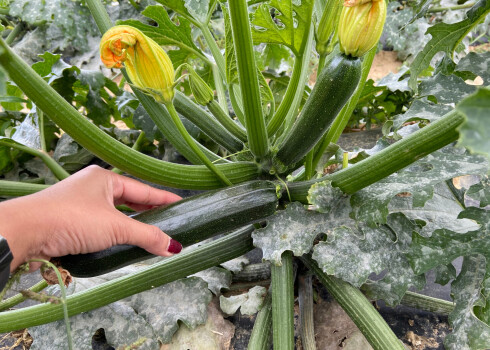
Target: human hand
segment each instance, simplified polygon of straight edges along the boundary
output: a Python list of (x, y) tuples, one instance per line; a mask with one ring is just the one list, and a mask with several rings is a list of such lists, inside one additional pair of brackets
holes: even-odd
[[(178, 195), (152, 187), (130, 178), (122, 176), (96, 166), (90, 166), (45, 190), (31, 195), (10, 200), (0, 203), (0, 235), (6, 238), (14, 257), (11, 266), (11, 271), (15, 270), (19, 265), (31, 259), (45, 259), (72, 254), (81, 254), (99, 251), (115, 245), (124, 244), (137, 245), (155, 255), (170, 256), (181, 251), (182, 246), (156, 227), (142, 223), (128, 217), (117, 210), (114, 206), (124, 204), (138, 211), (149, 209), (156, 206), (167, 205), (181, 199)], [(31, 268), (37, 268), (41, 264), (31, 264)]]

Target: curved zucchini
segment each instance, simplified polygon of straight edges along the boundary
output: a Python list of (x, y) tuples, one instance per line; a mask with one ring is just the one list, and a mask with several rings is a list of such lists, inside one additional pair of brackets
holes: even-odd
[[(236, 229), (247, 224), (259, 221), (275, 212), (278, 201), (275, 184), (269, 181), (252, 181), (223, 189), (206, 192), (180, 201), (166, 207), (156, 208), (132, 216), (135, 220), (156, 226), (186, 247), (187, 246), (201, 241), (207, 238)], [(153, 257), (149, 252), (136, 246), (128, 245), (118, 245), (99, 252), (76, 255), (69, 255), (57, 258), (63, 267), (76, 277), (90, 277), (106, 273), (130, 264)]]
[(331, 59), (322, 70), (312, 91), (298, 119), (294, 124), (281, 144), (273, 162), (278, 166), (279, 172), (283, 172), (298, 162), (310, 151), (326, 132), (343, 107), (347, 102), (355, 90), (360, 80), (361, 74), (361, 63), (360, 59), (342, 54), (338, 54)]

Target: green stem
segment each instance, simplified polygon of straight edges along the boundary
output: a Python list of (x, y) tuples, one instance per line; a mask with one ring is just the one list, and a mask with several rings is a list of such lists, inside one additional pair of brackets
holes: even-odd
[(0, 197), (14, 197), (23, 196), (38, 192), (49, 187), (49, 185), (20, 182), (4, 180), (0, 180)]
[(219, 82), (226, 81), (226, 66), (224, 58), (219, 48), (216, 43), (216, 41), (213, 36), (208, 27), (207, 23), (199, 26), (199, 27), (212, 54), (217, 66), (221, 76), (221, 81)]
[[(5, 44), (3, 40), (0, 40), (0, 62), (11, 78), (19, 87), (50, 119), (71, 136), (83, 147), (104, 161), (140, 179), (172, 187), (192, 189), (209, 189), (223, 187), (222, 183), (215, 175), (204, 166), (191, 166), (166, 162), (156, 159), (133, 150), (108, 135), (84, 117), (70, 104), (52, 89), (46, 81), (41, 77)], [(248, 162), (235, 162), (216, 165), (232, 183), (237, 183), (254, 179), (259, 175), (259, 169), (257, 164)]]
[(2, 138), (4, 139), (0, 139), (0, 145), (17, 149), (21, 151), (37, 157), (41, 159), (49, 169), (50, 169), (57, 179), (61, 180), (66, 178), (70, 175), (65, 169), (46, 153), (44, 151), (31, 148), (16, 142), (13, 142), (9, 139)]
[(216, 165), (209, 160), (206, 156), (199, 148), (196, 142), (190, 135), (185, 128), (172, 102), (170, 102), (165, 104), (166, 107), (173, 121), (179, 132), (194, 152), (208, 168), (211, 171), (222, 181), (224, 185), (232, 185), (231, 181), (218, 169)]
[[(11, 308), (17, 305), (26, 300), (26, 297), (19, 293), (7, 299), (1, 301), (0, 304), (0, 311), (6, 310)], [(47, 282), (43, 279), (28, 289), (29, 291), (37, 293), (41, 291), (48, 286)]]
[[(224, 83), (223, 83), (218, 69), (216, 65), (212, 65), (212, 68), (213, 78), (215, 82), (216, 92), (218, 101), (220, 105), (224, 110), (228, 110), (227, 100), (226, 96)], [(217, 83), (220, 82), (222, 83)]]
[(325, 64), (325, 61), (327, 56), (325, 55), (320, 55), (319, 60), (318, 66), (317, 69), (317, 77), (319, 76)]
[[(313, 31), (313, 27), (311, 27), (308, 35), (305, 39), (306, 41), (305, 48), (301, 56), (296, 57), (291, 77), (284, 97), (274, 115), (268, 125), (268, 131), (269, 135), (274, 135), (281, 126), (284, 133), (294, 122), (299, 108), (304, 95), (305, 85), (308, 79), (308, 76), (311, 53), (313, 45), (313, 39), (314, 35)], [(279, 145), (280, 139), (275, 143)]]
[(232, 83), (232, 84), (229, 85), (229, 95), (231, 104), (234, 112), (236, 116), (242, 125), (245, 125), (245, 118), (243, 114), (243, 105), (241, 102), (241, 97), (238, 96), (239, 94), (236, 89), (240, 89), (238, 85)]
[(388, 325), (381, 316), (368, 299), (362, 294), (360, 290), (345, 282), (335, 277), (325, 274), (317, 265), (314, 260), (307, 256), (302, 256), (301, 260), (318, 278), (328, 291), (340, 305), (349, 316), (366, 338), (371, 345), (376, 350), (406, 350), (402, 343), (395, 335)]
[(247, 135), (245, 129), (244, 129), (234, 121), (231, 118), (221, 107), (217, 102), (213, 100), (207, 106), (208, 108), (214, 116), (221, 124), (226, 129), (236, 137), (243, 142), (247, 142)]
[(245, 120), (250, 150), (259, 159), (263, 157), (269, 153), (269, 144), (265, 122), (262, 109), (260, 92), (251, 33), (247, 3), (245, 0), (235, 0), (229, 2), (230, 17), (232, 26), (233, 39), (235, 48), (243, 105)]
[(47, 153), (46, 137), (45, 132), (44, 117), (44, 113), (39, 109), (37, 109), (38, 120), (39, 128), (40, 139), (41, 149), (44, 153)]
[(5, 39), (5, 41), (7, 45), (11, 45), (17, 36), (21, 33), (25, 26), (23, 22), (19, 22), (13, 29)]
[(380, 180), (409, 165), (427, 155), (457, 140), (459, 135), (457, 129), (464, 121), (464, 117), (453, 110), (437, 121), (432, 123), (412, 134), (393, 144), (381, 151), (358, 163), (352, 165), (347, 168), (332, 174), (327, 175), (321, 178), (309, 181), (288, 183), (288, 189), (292, 199), (298, 201), (307, 202), (306, 197), (309, 189), (314, 183), (323, 181), (330, 180), (334, 186), (338, 187), (347, 194), (351, 194)]
[(308, 275), (299, 277), (298, 295), (300, 319), (300, 326), (301, 342), (304, 350), (316, 350), (316, 346), (313, 315), (313, 307), (314, 309), (313, 300), (312, 275), (308, 274)]
[(66, 291), (63, 279), (58, 269), (55, 265), (48, 261), (43, 259), (31, 259), (30, 262), (40, 262), (54, 271), (57, 277), (58, 283), (61, 293), (61, 304), (63, 308), (63, 313), (66, 330), (68, 346), (68, 349), (71, 350), (73, 349), (73, 343), (69, 318), (67, 304), (67, 300)]
[(305, 169), (305, 179), (308, 180), (312, 177), (314, 173), (313, 162), (313, 150), (311, 150), (307, 155), (305, 159), (305, 165), (304, 163)]
[(309, 59), (309, 54), (305, 54), (302, 56), (296, 57), (294, 63), (292, 73), (286, 91), (282, 100), (280, 104), (267, 126), (267, 131), (270, 136), (274, 135), (283, 123), (290, 108), (293, 102), (295, 95), (300, 92), (303, 93), (303, 89), (298, 90), (299, 85), (303, 72), (303, 62), (306, 55)]
[[(157, 102), (152, 98), (134, 86), (133, 90), (135, 94), (140, 101), (150, 117), (160, 131), (169, 142), (175, 147), (177, 151), (193, 164), (203, 164), (202, 160), (195, 153), (190, 147), (188, 143), (180, 133), (174, 123), (172, 118), (167, 110), (161, 104)], [(205, 148), (202, 144), (197, 145), (206, 155), (210, 160), (215, 161), (219, 159), (217, 155)]]
[[(184, 252), (164, 260), (136, 273), (118, 278), (81, 292), (67, 297), (67, 303), (69, 316), (89, 311), (130, 296), (165, 284), (217, 265), (240, 256), (253, 249), (251, 236), (252, 228), (248, 227), (202, 246), (188, 252)], [(44, 304), (7, 312), (0, 313), (0, 332), (7, 332), (52, 322), (63, 318), (62, 306), (53, 304)]]
[(270, 342), (270, 335), (272, 323), (272, 296), (270, 291), (266, 297), (263, 304), (262, 309), (258, 312), (251, 335), (249, 341), (247, 349), (250, 350), (268, 350)]
[(462, 5), (457, 5), (446, 7), (434, 7), (427, 10), (427, 13), (435, 13), (442, 12), (450, 10), (455, 10), (466, 9), (471, 7), (475, 5), (475, 3), (471, 2), (470, 3), (460, 4)]
[(347, 104), (343, 108), (332, 124), (318, 147), (315, 148), (315, 155), (313, 161), (313, 166), (315, 170), (323, 154), (331, 142), (336, 142), (342, 133), (348, 122), (354, 110), (361, 95), (370, 69), (376, 53), (376, 46), (364, 56), (362, 63), (362, 73), (360, 82), (354, 93)]
[(240, 152), (244, 147), (243, 143), (232, 133), (230, 132), (212, 116), (208, 114), (205, 110), (196, 104), (181, 92), (176, 91), (175, 97), (173, 101), (175, 108), (181, 115), (194, 124), (213, 140), (224, 148), (232, 153)]
[(427, 311), (436, 313), (442, 315), (449, 315), (454, 309), (455, 304), (452, 302), (440, 299), (427, 296), (413, 292), (407, 291), (401, 300), (401, 304), (407, 306)]
[(283, 253), (281, 258), (282, 266), (277, 266), (271, 263), (271, 279), (272, 301), (273, 338), (273, 343), (274, 349), (284, 350), (285, 349), (294, 349), (294, 291), (293, 268), (293, 263), (292, 252), (287, 251)]
[[(137, 139), (131, 148), (137, 151), (139, 151), (145, 139), (145, 132), (141, 131)], [(124, 172), (121, 170), (117, 168), (113, 168), (112, 171), (115, 173), (119, 174), (123, 174)]]
[(91, 13), (100, 32), (103, 34), (113, 26), (113, 24), (101, 0), (86, 0), (85, 2)]

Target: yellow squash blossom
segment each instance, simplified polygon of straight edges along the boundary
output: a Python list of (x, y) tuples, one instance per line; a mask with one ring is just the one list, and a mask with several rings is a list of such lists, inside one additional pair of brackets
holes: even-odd
[(123, 64), (133, 85), (149, 93), (159, 102), (165, 103), (172, 101), (174, 94), (174, 71), (171, 60), (163, 49), (153, 40), (134, 27), (126, 25), (120, 25), (112, 27), (103, 36), (100, 43), (100, 51), (101, 59), (105, 66), (109, 68), (121, 68)]
[(363, 55), (377, 44), (381, 36), (386, 17), (387, 10), (385, 0), (345, 0), (341, 15), (339, 22), (339, 38), (340, 48), (343, 53), (357, 57), (359, 57)]

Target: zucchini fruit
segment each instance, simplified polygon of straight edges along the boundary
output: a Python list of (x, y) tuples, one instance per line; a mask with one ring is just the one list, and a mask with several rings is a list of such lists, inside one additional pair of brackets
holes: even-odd
[(343, 55), (345, 54), (337, 54), (328, 62), (322, 70), (311, 93), (302, 110), (301, 114), (279, 147), (273, 162), (280, 173), (284, 172), (291, 166), (299, 162), (317, 143), (327, 131), (330, 126), (341, 110), (348, 101), (355, 90), (360, 80), (361, 74), (361, 62), (359, 58)]
[[(155, 208), (132, 216), (135, 220), (156, 226), (173, 238), (181, 243), (184, 247), (199, 242), (212, 236), (231, 231), (245, 225), (262, 220), (275, 212), (278, 201), (278, 197), (275, 184), (269, 181), (263, 181), (257, 180), (218, 190), (211, 191), (187, 198), (166, 207)], [(91, 277), (106, 273), (136, 262), (153, 257), (153, 255), (145, 250), (136, 246), (128, 245), (118, 245), (98, 252), (76, 255), (69, 255), (57, 258), (62, 267), (68, 270), (74, 277)]]

